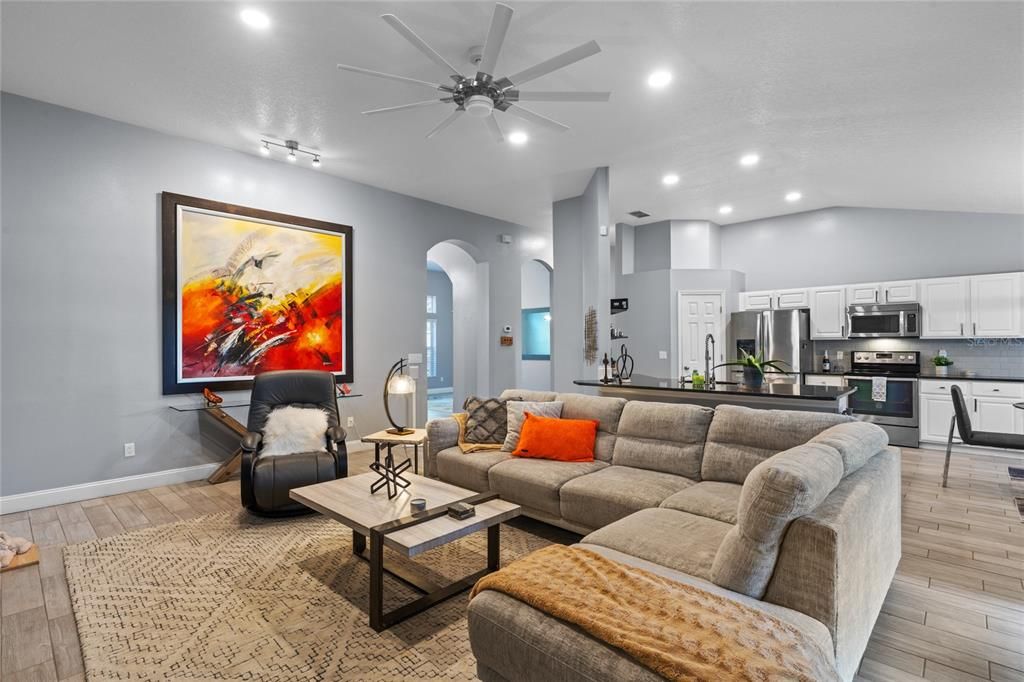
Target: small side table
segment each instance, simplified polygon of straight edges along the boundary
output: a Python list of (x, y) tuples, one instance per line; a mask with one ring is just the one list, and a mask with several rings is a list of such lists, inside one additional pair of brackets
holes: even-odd
[(384, 430), (362, 437), (361, 442), (374, 444), (375, 450), (375, 462), (380, 463), (381, 446), (385, 446), (389, 457), (393, 447), (397, 445), (412, 445), (414, 449), (414, 473), (419, 474), (418, 462), (420, 446), (426, 445), (427, 433), (425, 429), (414, 429), (412, 434), (404, 435), (391, 434)]

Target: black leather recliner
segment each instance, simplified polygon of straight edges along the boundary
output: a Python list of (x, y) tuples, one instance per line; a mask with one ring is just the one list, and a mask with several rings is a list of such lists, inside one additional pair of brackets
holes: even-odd
[[(309, 508), (288, 498), (290, 489), (348, 476), (348, 465), (345, 428), (340, 427), (334, 376), (328, 372), (299, 370), (270, 371), (256, 376), (253, 385), (247, 427), (249, 433), (242, 438), (241, 497), (243, 506), (253, 513), (266, 516), (286, 516), (312, 512)], [(285, 406), (323, 409), (328, 415), (328, 426), (325, 436), (325, 451), (261, 458), (263, 431), (268, 417), (273, 409)]]

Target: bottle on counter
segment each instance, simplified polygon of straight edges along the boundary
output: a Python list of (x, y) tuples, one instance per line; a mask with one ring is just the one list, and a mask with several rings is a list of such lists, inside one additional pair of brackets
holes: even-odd
[(824, 353), (822, 361), (822, 371), (826, 373), (830, 373), (832, 369), (832, 366), (827, 349)]

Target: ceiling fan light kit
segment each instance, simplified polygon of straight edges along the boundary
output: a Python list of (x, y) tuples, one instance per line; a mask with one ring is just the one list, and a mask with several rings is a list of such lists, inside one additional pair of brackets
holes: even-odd
[(462, 113), (485, 120), (489, 131), (496, 142), (503, 142), (505, 137), (495, 116), (495, 111), (506, 113), (553, 131), (566, 132), (567, 126), (519, 105), (520, 101), (559, 102), (607, 102), (611, 92), (523, 92), (517, 89), (521, 85), (601, 52), (596, 40), (588, 42), (512, 75), (495, 79), (494, 73), (513, 13), (513, 8), (497, 2), (484, 45), (471, 47), (467, 54), (478, 70), (474, 76), (465, 76), (393, 14), (382, 15), (382, 19), (433, 62), (447, 73), (453, 84), (436, 84), (426, 81), (338, 63), (339, 69), (374, 77), (423, 86), (442, 92), (443, 96), (437, 99), (363, 111), (367, 116), (437, 104), (455, 104), (455, 109), (426, 135), (429, 140), (456, 121)]

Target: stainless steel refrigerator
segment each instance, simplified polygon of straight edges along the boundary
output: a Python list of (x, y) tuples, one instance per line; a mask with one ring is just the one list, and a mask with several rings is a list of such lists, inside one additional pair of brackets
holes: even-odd
[[(812, 371), (813, 351), (809, 334), (809, 309), (785, 310), (751, 311), (732, 313), (727, 332), (726, 360), (731, 361), (741, 359), (741, 351), (762, 356), (766, 360), (782, 361), (792, 374), (783, 374), (766, 371), (766, 380), (775, 383), (801, 383), (801, 372)], [(741, 368), (731, 367), (729, 381), (739, 381), (742, 374)]]

